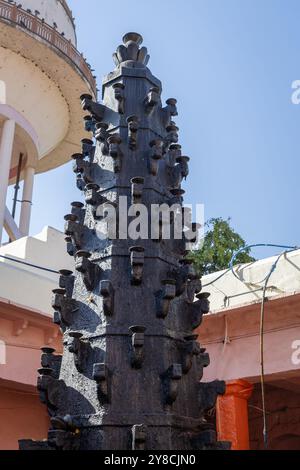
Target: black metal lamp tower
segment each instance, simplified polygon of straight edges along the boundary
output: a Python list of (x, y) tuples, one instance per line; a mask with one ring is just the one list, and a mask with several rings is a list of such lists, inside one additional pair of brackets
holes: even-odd
[[(51, 417), (51, 427), (47, 442), (20, 441), (21, 448), (120, 450), (180, 450), (225, 448), (225, 443), (216, 443), (216, 434), (204, 417), (206, 411), (214, 407), (218, 394), (224, 393), (224, 382), (201, 383), (203, 368), (209, 365), (209, 356), (200, 346), (194, 333), (209, 308), (208, 295), (202, 292), (201, 283), (187, 258), (186, 240), (163, 239), (160, 229), (157, 236), (132, 241), (118, 223), (116, 237), (111, 234), (105, 239), (99, 235), (104, 216), (98, 208), (105, 204), (115, 208), (118, 215), (132, 204), (142, 204), (149, 209), (154, 205), (182, 203), (181, 181), (189, 175), (188, 157), (183, 156), (178, 141), (178, 128), (172, 119), (177, 115), (176, 99), (169, 99), (163, 108), (161, 101), (162, 84), (147, 67), (149, 56), (138, 33), (128, 33), (114, 55), (116, 70), (105, 77), (103, 84), (103, 104), (95, 103), (88, 94), (81, 97), (83, 107), (89, 114), (85, 119), (85, 127), (93, 133), (94, 140), (82, 140), (82, 154), (72, 155), (78, 188), (84, 193), (85, 205), (75, 202), (67, 216), (65, 229), (68, 253), (75, 258), (75, 274), (62, 269), (59, 285), (53, 295), (54, 320), (63, 330), (64, 352), (62, 358), (49, 348), (43, 348), (42, 367), (39, 371), (38, 388)], [(127, 205), (121, 209), (120, 196), (127, 197)]]

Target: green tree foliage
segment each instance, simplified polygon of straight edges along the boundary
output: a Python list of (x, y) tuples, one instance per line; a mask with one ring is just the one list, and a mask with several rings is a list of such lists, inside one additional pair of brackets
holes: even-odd
[[(240, 235), (234, 231), (230, 224), (231, 219), (224, 220), (223, 218), (214, 218), (209, 220), (206, 224), (207, 229), (203, 246), (200, 250), (196, 251), (191, 254), (191, 259), (193, 259), (196, 270), (201, 276), (223, 270), (228, 268), (233, 255), (239, 250), (244, 247), (246, 247), (246, 243)], [(241, 264), (256, 261), (250, 254), (251, 249), (247, 248), (244, 252), (239, 253), (235, 261), (236, 264)]]

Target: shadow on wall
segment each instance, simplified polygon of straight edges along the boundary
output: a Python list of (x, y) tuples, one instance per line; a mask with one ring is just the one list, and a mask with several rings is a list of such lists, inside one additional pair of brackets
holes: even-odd
[(287, 434), (280, 436), (272, 441), (271, 444), (271, 449), (274, 450), (300, 450), (300, 437), (299, 435), (291, 434)]
[[(266, 401), (269, 450), (300, 450), (300, 407), (299, 403), (300, 381), (300, 377), (294, 377), (290, 380), (278, 381), (272, 385), (271, 383), (266, 385)], [(251, 450), (264, 450), (262, 431), (263, 427), (261, 404), (261, 393), (259, 384), (255, 384), (254, 391), (249, 401), (249, 418), (250, 444)]]

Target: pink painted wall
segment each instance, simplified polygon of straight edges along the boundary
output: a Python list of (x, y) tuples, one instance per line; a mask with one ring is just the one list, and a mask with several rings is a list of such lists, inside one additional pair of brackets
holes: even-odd
[(0, 375), (2, 379), (10, 381), (17, 382), (28, 385), (36, 386), (37, 382), (37, 371), (40, 367), (41, 350), (37, 349), (33, 349), (26, 347), (11, 346), (7, 344), (6, 349), (6, 357), (7, 365), (0, 365)]
[(33, 392), (27, 392), (20, 390), (7, 389), (0, 386), (0, 407), (1, 411), (0, 426), (0, 450), (18, 450), (18, 439), (31, 439), (44, 440), (47, 436), (49, 425), (49, 420), (46, 409), (40, 402), (38, 395)]
[[(233, 380), (237, 378), (248, 379), (256, 381), (260, 373), (260, 352), (259, 335), (252, 337), (246, 337), (232, 340), (230, 344), (225, 345), (222, 343), (204, 345), (210, 354), (211, 364), (205, 371), (203, 380), (208, 381), (217, 379), (224, 380)], [(265, 334), (265, 371), (266, 375), (279, 374), (277, 373), (285, 374), (292, 371), (299, 372), (299, 365), (293, 364), (291, 359), (294, 351), (291, 346), (296, 339), (300, 340), (300, 327), (296, 328)]]
[[(229, 309), (223, 312), (205, 316), (202, 326), (198, 330), (199, 338), (202, 346), (207, 348), (210, 355), (211, 365), (204, 371), (204, 380), (209, 381), (217, 379), (228, 381), (238, 379), (243, 379), (255, 382), (259, 380), (260, 370), (260, 340), (259, 336), (260, 304), (255, 304), (244, 307)], [(281, 375), (300, 374), (300, 364), (293, 363), (292, 358), (295, 351), (292, 344), (300, 338), (300, 295), (295, 295), (280, 299), (267, 301), (266, 307), (265, 336), (264, 334), (265, 370), (266, 376)], [(226, 344), (224, 340), (227, 335)]]
[(21, 312), (17, 307), (12, 305), (4, 306), (0, 305), (0, 339), (5, 343), (6, 357), (6, 364), (0, 364), (0, 379), (36, 387), (37, 379), (37, 371), (40, 367), (41, 353), (41, 347), (46, 346), (47, 336), (47, 331), (55, 330), (58, 337), (53, 339), (51, 346), (59, 352), (62, 346), (61, 339), (61, 335), (58, 331), (58, 329), (53, 323), (51, 318), (37, 314), (33, 317), (32, 312), (27, 314), (25, 310)]
[(31, 311), (23, 307), (0, 300), (0, 340), (5, 344), (5, 363), (2, 365), (3, 360), (0, 356), (0, 450), (18, 450), (18, 439), (25, 439), (42, 440), (47, 438), (48, 430), (50, 424), (46, 406), (41, 404), (36, 388), (38, 371), (41, 361), (41, 352), (40, 348), (50, 343), (59, 352), (62, 346), (60, 333), (57, 327), (53, 324), (52, 319), (38, 312)]

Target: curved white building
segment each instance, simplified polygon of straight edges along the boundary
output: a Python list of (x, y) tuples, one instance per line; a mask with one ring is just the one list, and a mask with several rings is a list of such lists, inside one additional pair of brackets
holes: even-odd
[[(96, 96), (96, 83), (92, 71), (82, 55), (77, 51), (75, 27), (71, 12), (65, 0), (20, 0), (20, 3), (9, 0), (0, 0), (0, 223), (0, 245), (3, 226), (12, 240), (28, 234), (29, 228), (34, 175), (57, 167), (68, 161), (71, 154), (78, 152), (79, 137), (84, 137), (82, 122), (83, 113), (79, 98), (81, 94), (86, 93)], [(19, 167), (22, 179), (24, 180), (20, 220), (19, 227), (14, 221), (6, 206), (7, 185), (15, 183)]]

